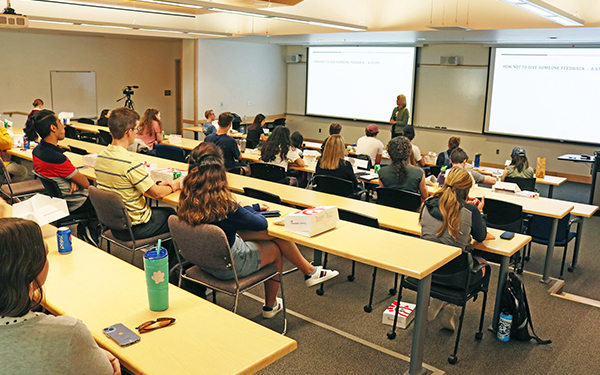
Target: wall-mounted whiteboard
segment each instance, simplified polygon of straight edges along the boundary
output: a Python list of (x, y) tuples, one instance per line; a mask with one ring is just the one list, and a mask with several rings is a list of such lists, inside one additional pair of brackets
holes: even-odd
[(96, 89), (96, 76), (95, 72), (85, 71), (51, 71), (51, 82), (52, 108), (55, 113), (66, 112), (73, 112), (75, 118), (96, 118), (98, 115)]
[(488, 66), (420, 66), (417, 70), (417, 80), (415, 96), (414, 118), (413, 122), (414, 126), (436, 127), (469, 132), (482, 133), (484, 118)]

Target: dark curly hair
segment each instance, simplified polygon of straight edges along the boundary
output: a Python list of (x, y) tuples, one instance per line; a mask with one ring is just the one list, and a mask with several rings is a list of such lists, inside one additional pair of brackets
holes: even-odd
[(410, 140), (403, 136), (399, 136), (394, 138), (388, 143), (387, 148), (389, 154), (393, 164), (396, 170), (396, 177), (398, 182), (402, 182), (406, 177), (406, 172), (412, 150), (412, 146)]
[(288, 152), (291, 144), (290, 137), (290, 131), (288, 127), (282, 126), (277, 126), (264, 144), (261, 150), (261, 159), (265, 162), (270, 162), (275, 160), (278, 154), (282, 160), (287, 157)]
[(26, 138), (31, 141), (35, 141), (38, 139), (38, 135), (43, 139), (50, 135), (52, 125), (58, 126), (58, 120), (55, 113), (50, 110), (40, 110), (28, 118), (24, 130)]

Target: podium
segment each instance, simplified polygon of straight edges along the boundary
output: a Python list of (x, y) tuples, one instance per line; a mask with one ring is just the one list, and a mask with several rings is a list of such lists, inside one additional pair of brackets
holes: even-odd
[(571, 154), (562, 155), (558, 157), (558, 160), (578, 162), (592, 163), (591, 169), (592, 181), (589, 198), (588, 200), (588, 204), (593, 205), (600, 205), (600, 180), (598, 177), (598, 173), (600, 173), (600, 157), (597, 156), (600, 155), (600, 151), (595, 151), (593, 156), (589, 155)]

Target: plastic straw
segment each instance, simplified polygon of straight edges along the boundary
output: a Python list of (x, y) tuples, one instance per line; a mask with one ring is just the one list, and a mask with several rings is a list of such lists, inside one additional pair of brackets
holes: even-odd
[(161, 241), (163, 240), (159, 239), (158, 241), (156, 253), (157, 253), (157, 258), (160, 257), (161, 247)]

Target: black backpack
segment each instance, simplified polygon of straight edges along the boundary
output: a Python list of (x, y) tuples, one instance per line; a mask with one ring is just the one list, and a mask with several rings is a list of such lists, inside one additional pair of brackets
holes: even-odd
[[(542, 340), (535, 334), (531, 318), (531, 315), (523, 282), (520, 279), (514, 272), (509, 272), (506, 284), (502, 293), (501, 305), (503, 310), (509, 310), (513, 317), (510, 338), (511, 340), (526, 341), (533, 339), (539, 344), (545, 345), (551, 343), (551, 340)], [(528, 328), (529, 328), (531, 328), (531, 335)]]

